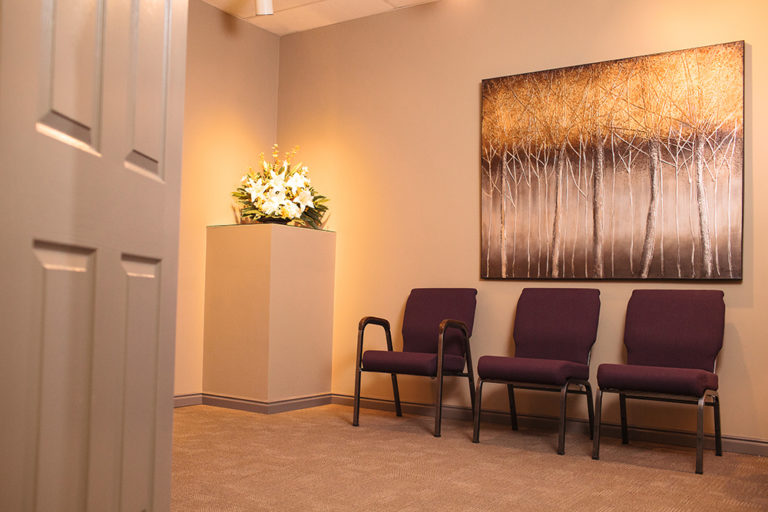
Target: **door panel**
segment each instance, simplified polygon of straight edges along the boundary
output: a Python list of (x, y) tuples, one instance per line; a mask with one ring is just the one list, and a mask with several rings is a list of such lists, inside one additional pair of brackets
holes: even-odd
[(3, 246), (0, 256), (0, 386), (10, 391), (0, 424), (0, 511), (122, 511), (165, 510), (169, 508), (174, 328), (187, 0), (0, 0), (0, 165), (4, 186), (0, 188), (0, 230)]
[(156, 388), (153, 377), (157, 371), (158, 317), (160, 302), (160, 261), (124, 255), (122, 261), (127, 283), (126, 336), (124, 379), (124, 394), (122, 460), (121, 510), (148, 510), (151, 502), (154, 477), (155, 439), (155, 420)]
[(40, 292), (40, 304), (42, 332), (40, 352), (41, 360), (39, 375), (31, 378), (39, 379), (40, 424), (37, 437), (36, 510), (84, 510), (86, 503), (91, 402), (90, 397), (92, 368), (94, 296), (94, 254), (92, 250), (77, 247), (35, 242), (34, 251), (41, 265), (43, 286)]
[(132, 15), (137, 21), (133, 28), (133, 73), (134, 87), (131, 92), (133, 124), (132, 128), (133, 146), (126, 160), (131, 164), (162, 177), (160, 166), (162, 159), (164, 143), (164, 131), (167, 45), (166, 15), (164, 2), (156, 0), (143, 0), (132, 4)]
[(69, 2), (45, 0), (43, 4), (43, 18), (40, 37), (42, 49), (40, 72), (40, 128), (44, 133), (53, 134), (57, 131), (73, 138), (90, 147), (96, 146), (101, 100), (103, 17), (104, 0), (80, 0)]

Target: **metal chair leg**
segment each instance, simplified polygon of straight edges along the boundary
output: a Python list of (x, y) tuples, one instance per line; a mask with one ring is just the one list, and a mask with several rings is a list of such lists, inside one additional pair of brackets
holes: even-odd
[(353, 419), (352, 426), (358, 426), (359, 424), (360, 394), (361, 380), (361, 371), (359, 367), (357, 367), (355, 375), (355, 391), (354, 398), (353, 415)]
[(472, 373), (469, 373), (468, 378), (470, 393), (470, 398), (472, 410), (474, 411), (476, 399), (475, 388), (475, 384), (474, 379)]
[(628, 439), (627, 412), (626, 407), (626, 398), (623, 393), (619, 393), (620, 409), (621, 424), (621, 428), (622, 444), (628, 444), (629, 440)]
[(587, 402), (588, 413), (589, 423), (589, 427), (590, 439), (594, 439), (594, 413), (593, 402), (592, 389), (590, 384), (586, 381), (585, 387)]
[(695, 471), (698, 475), (703, 473), (703, 444), (704, 440), (703, 431), (703, 416), (705, 397), (703, 396), (698, 399), (697, 422), (696, 454), (696, 467)]
[(391, 376), (395, 406), (396, 416), (402, 416), (402, 412), (400, 400), (398, 384), (397, 379), (397, 375), (394, 373), (392, 373)]
[(568, 388), (569, 382), (566, 382), (563, 386), (561, 390), (561, 406), (559, 428), (558, 443), (557, 452), (560, 456), (564, 454), (565, 434), (566, 419), (567, 399)]
[(722, 456), (722, 448), (721, 429), (720, 412), (719, 399), (718, 395), (714, 395), (713, 398), (714, 425), (715, 427), (715, 448), (716, 456)]
[(441, 372), (437, 375), (438, 387), (437, 385), (436, 401), (435, 408), (436, 406), (435, 416), (434, 437), (441, 437), (441, 422), (442, 404), (443, 376)]
[(592, 458), (595, 460), (599, 460), (600, 432), (601, 419), (602, 401), (602, 390), (598, 388), (596, 392), (595, 411), (595, 430), (593, 440), (593, 451)]
[(516, 407), (514, 395), (514, 385), (508, 383), (507, 388), (508, 396), (510, 411), (510, 417), (512, 429), (516, 431), (518, 430), (518, 424), (517, 420)]
[(469, 382), (470, 398), (473, 411), (475, 406), (475, 385), (474, 372), (472, 362), (471, 352), (468, 340), (466, 343), (466, 352), (465, 356), (467, 369), (467, 375)]
[(472, 443), (479, 443), (480, 418), (481, 412), (482, 392), (484, 381), (480, 378), (477, 389), (477, 394), (475, 404), (473, 409), (474, 415), (474, 421), (473, 436)]

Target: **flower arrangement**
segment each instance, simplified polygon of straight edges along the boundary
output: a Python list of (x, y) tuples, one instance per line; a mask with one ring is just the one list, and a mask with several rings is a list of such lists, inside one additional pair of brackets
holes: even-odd
[(317, 229), (321, 229), (328, 199), (316, 192), (310, 183), (307, 166), (300, 164), (292, 165), (291, 160), (297, 153), (298, 147), (284, 154), (284, 159), (279, 159), (278, 145), (274, 144), (272, 153), (273, 161), (268, 163), (263, 153), (259, 155), (262, 171), (256, 172), (251, 168), (241, 181), (241, 185), (231, 194), (237, 199), (240, 221), (244, 223), (261, 222), (291, 222)]

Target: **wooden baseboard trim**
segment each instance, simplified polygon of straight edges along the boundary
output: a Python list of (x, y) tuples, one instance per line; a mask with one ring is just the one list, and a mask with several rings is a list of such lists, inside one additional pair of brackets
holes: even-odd
[(184, 407), (198, 405), (203, 404), (202, 393), (194, 393), (196, 394), (192, 394), (178, 395), (173, 398), (174, 408)]
[[(629, 426), (630, 440), (689, 447), (695, 447), (696, 437), (694, 433), (680, 431), (635, 427)], [(768, 456), (768, 441), (762, 440), (722, 435), (723, 450), (727, 452), (761, 456)], [(558, 418), (518, 414), (518, 423), (520, 427), (556, 432), (558, 427)], [(467, 407), (444, 405), (442, 414), (444, 418), (461, 420), (472, 422), (473, 418), (472, 410)], [(404, 413), (417, 415), (434, 416), (434, 405), (400, 401)], [(394, 411), (394, 404), (392, 400), (361, 398), (361, 408)], [(510, 423), (508, 411), (482, 410), (482, 422)], [(584, 419), (573, 418), (567, 421), (567, 432), (588, 434), (588, 422)], [(620, 425), (603, 423), (601, 427), (601, 436), (621, 438)], [(333, 394), (331, 403), (353, 407), (353, 396)], [(714, 449), (714, 435), (705, 434), (705, 449)]]
[(330, 404), (332, 400), (331, 393), (271, 402), (267, 402), (203, 393), (201, 396), (201, 404), (213, 406), (267, 414), (272, 414)]

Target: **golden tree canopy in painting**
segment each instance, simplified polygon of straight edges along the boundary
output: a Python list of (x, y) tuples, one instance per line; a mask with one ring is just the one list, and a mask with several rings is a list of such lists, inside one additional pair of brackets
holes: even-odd
[(742, 95), (730, 85), (741, 80), (743, 64), (740, 42), (694, 49), (506, 77), (485, 81), (483, 85), (483, 142), (496, 146), (557, 148), (564, 142), (577, 146), (581, 137), (583, 141), (605, 137), (612, 132), (637, 135), (644, 138), (662, 138), (672, 130), (677, 133), (711, 133), (723, 128), (741, 130), (743, 123)]

